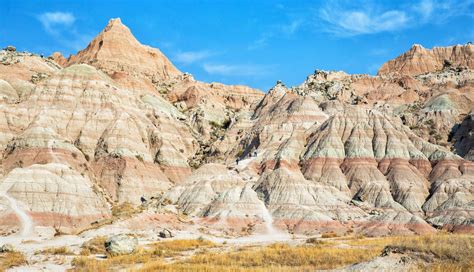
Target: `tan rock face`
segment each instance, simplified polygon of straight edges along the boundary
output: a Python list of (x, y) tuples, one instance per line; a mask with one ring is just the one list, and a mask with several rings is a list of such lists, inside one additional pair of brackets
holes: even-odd
[(390, 61), (382, 65), (377, 74), (380, 75), (395, 73), (406, 75), (416, 75), (438, 71), (447, 66), (459, 67), (463, 66), (474, 70), (474, 45), (470, 44), (445, 47), (436, 47), (430, 50), (424, 48), (420, 45), (414, 45), (409, 51)]
[(182, 74), (158, 49), (143, 45), (138, 42), (127, 27), (123, 25), (120, 19), (111, 19), (103, 31), (95, 38), (91, 42), (87, 47), (68, 59), (66, 66), (79, 63), (84, 63), (89, 64), (103, 71), (116, 80), (123, 87), (134, 89), (153, 89), (153, 82), (172, 78)]
[[(232, 163), (236, 155), (240, 159), (239, 165), (245, 165), (255, 175), (259, 177), (252, 188), (266, 204), (274, 219), (274, 224), (283, 229), (301, 232), (347, 231), (354, 230), (370, 235), (423, 233), (435, 231), (430, 224), (455, 229), (461, 226), (470, 226), (467, 218), (472, 218), (468, 204), (473, 194), (464, 188), (470, 188), (472, 163), (466, 162), (442, 147), (431, 144), (417, 136), (388, 108), (376, 106), (348, 106), (336, 100), (322, 102), (319, 107), (314, 97), (298, 95), (278, 83), (259, 104), (252, 118), (244, 118), (232, 125), (226, 137), (237, 135), (237, 146), (225, 149), (228, 156), (228, 163)], [(456, 194), (449, 184), (457, 184)], [(224, 139), (220, 145), (229, 144), (230, 140)], [(457, 213), (449, 213), (449, 208), (455, 209)]]
[[(7, 192), (24, 203), (34, 220), (35, 224), (49, 224), (63, 218), (63, 213), (69, 216), (61, 223), (62, 227), (79, 228), (110, 214), (108, 201), (140, 203), (141, 196), (147, 197), (166, 191), (170, 186), (190, 173), (187, 158), (193, 154), (196, 147), (188, 127), (177, 119), (180, 113), (170, 104), (159, 96), (120, 89), (108, 76), (88, 65), (82, 64), (68, 67), (53, 74), (48, 78), (38, 82), (29, 97), (17, 104), (4, 104), (2, 110), (2, 137), (0, 142), (2, 152), (3, 184), (24, 181), (18, 175), (30, 175), (32, 181), (48, 165), (52, 163), (71, 170), (70, 174), (65, 175), (56, 173), (46, 175), (43, 181), (47, 184), (53, 179), (57, 180), (59, 188), (39, 184), (28, 190), (29, 202), (22, 201), (21, 197), (26, 187), (15, 187), (19, 191), (15, 194)], [(66, 197), (72, 197), (64, 211), (51, 209), (57, 202)], [(84, 200), (85, 194), (91, 199), (87, 204), (95, 205), (88, 208), (79, 203)], [(52, 203), (42, 207), (37, 207), (42, 203)], [(78, 185), (61, 185), (70, 184), (72, 179)], [(48, 217), (41, 213), (49, 210)], [(100, 192), (91, 188), (100, 188)], [(22, 169), (29, 169), (25, 174)], [(42, 217), (54, 219), (49, 221)]]
[(58, 64), (62, 67), (65, 67), (67, 64), (68, 60), (59, 52), (55, 52), (49, 57), (51, 58)]
[[(87, 176), (83, 176), (80, 172), (70, 169), (67, 165), (60, 163), (50, 163), (46, 164), (36, 164), (23, 168), (16, 168), (4, 177), (0, 185), (0, 190), (8, 194), (22, 204), (27, 213), (32, 219), (35, 225), (47, 225), (52, 226), (63, 231), (73, 230), (88, 224), (90, 222), (102, 219), (110, 216), (110, 209), (106, 202), (98, 195), (93, 183)], [(10, 205), (6, 205), (7, 211), (0, 213), (3, 222), (11, 213), (16, 212), (9, 209)]]
[(127, 201), (139, 205), (142, 197), (158, 202), (175, 205), (176, 212), (186, 214), (198, 224), (240, 234), (239, 230), (274, 233), (278, 230), (311, 234), (335, 231), (341, 234), (355, 232), (373, 235), (422, 233), (435, 232), (435, 227), (456, 231), (473, 231), (474, 165), (470, 160), (472, 128), (470, 114), (474, 106), (474, 76), (472, 68), (472, 45), (425, 50), (419, 46), (383, 66), (378, 76), (350, 75), (343, 72), (316, 71), (299, 86), (288, 88), (280, 82), (266, 94), (248, 87), (199, 82), (190, 75), (180, 73), (159, 50), (141, 45), (118, 19), (113, 19), (88, 47), (66, 60), (57, 52), (47, 59), (33, 54), (0, 50), (0, 221), (20, 228), (25, 232), (33, 225), (48, 225), (68, 231), (75, 231), (110, 215), (110, 206)]

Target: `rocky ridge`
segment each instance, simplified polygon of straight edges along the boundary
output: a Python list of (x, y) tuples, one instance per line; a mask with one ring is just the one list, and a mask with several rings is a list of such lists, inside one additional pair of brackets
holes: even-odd
[(248, 87), (199, 82), (187, 73), (182, 73), (157, 49), (141, 45), (119, 19), (112, 19), (103, 31), (83, 50), (67, 59), (57, 52), (49, 58), (10, 50), (0, 51), (0, 132), (0, 190), (6, 197), (0, 197), (0, 218), (4, 224), (2, 230), (25, 227), (22, 218), (26, 216), (37, 225), (51, 226), (62, 232), (73, 232), (112, 216), (110, 207), (127, 202), (137, 205), (153, 198), (148, 208), (167, 206), (178, 217), (185, 215), (201, 225), (235, 235), (243, 228), (248, 232), (283, 232), (311, 234), (329, 232), (380, 235), (434, 232), (438, 227), (453, 231), (473, 232), (474, 166), (472, 159), (472, 112), (474, 105), (474, 77), (472, 63), (472, 45), (425, 50), (417, 46), (402, 56), (383, 65), (377, 76), (351, 75), (341, 72), (316, 71), (300, 85), (289, 89), (280, 81), (266, 94)]
[(435, 72), (447, 67), (465, 67), (470, 69), (474, 69), (474, 63), (473, 59), (474, 51), (474, 46), (471, 42), (464, 45), (458, 45), (446, 47), (435, 47), (432, 49), (426, 49), (422, 46), (418, 44), (413, 45), (410, 50), (396, 58), (382, 65), (377, 74), (380, 75), (395, 73), (406, 75), (417, 75), (431, 72)]

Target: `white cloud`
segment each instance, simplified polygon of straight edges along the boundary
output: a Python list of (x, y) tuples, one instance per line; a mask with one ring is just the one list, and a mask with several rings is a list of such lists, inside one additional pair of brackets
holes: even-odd
[(405, 28), (408, 22), (408, 17), (404, 11), (394, 10), (390, 10), (380, 13), (373, 12), (369, 9), (359, 10), (348, 10), (336, 8), (323, 8), (320, 12), (320, 18), (328, 24), (327, 31), (336, 34), (344, 36), (348, 36), (364, 34), (370, 34), (388, 31), (393, 31)]
[[(449, 18), (457, 16), (463, 16), (465, 15), (473, 17), (474, 13), (472, 10), (474, 5), (474, 0), (421, 0), (418, 4), (414, 6), (414, 11), (420, 15), (423, 23), (433, 23), (437, 24), (445, 22)], [(414, 14), (414, 21), (416, 21), (416, 14)]]
[(185, 64), (189, 64), (202, 60), (206, 59), (217, 54), (218, 53), (214, 52), (208, 50), (205, 50), (201, 51), (194, 51), (180, 52), (175, 55), (174, 60), (181, 63)]
[(208, 73), (213, 75), (234, 76), (253, 76), (258, 75), (256, 76), (267, 74), (271, 68), (270, 66), (257, 65), (251, 64), (240, 65), (218, 64), (213, 64), (207, 63), (203, 65), (203, 69)]
[(384, 32), (392, 32), (429, 23), (438, 24), (452, 17), (465, 15), (473, 17), (472, 7), (474, 4), (474, 0), (422, 0), (417, 2), (388, 7), (381, 4), (382, 2), (370, 1), (357, 2), (357, 7), (353, 2), (331, 1), (323, 7), (319, 9), (318, 17), (322, 30), (340, 36), (351, 36), (367, 34), (372, 34)]
[(75, 16), (71, 13), (67, 12), (47, 12), (39, 15), (38, 18), (42, 24), (46, 31), (53, 33), (57, 32), (56, 27), (68, 27), (74, 24), (75, 20), (76, 20)]
[[(63, 46), (63, 50), (67, 52), (70, 50), (77, 51), (84, 48), (90, 41), (93, 37), (93, 35), (83, 33), (78, 31), (75, 25), (76, 19), (73, 13), (67, 12), (57, 11), (52, 12), (47, 12), (40, 14), (36, 16), (39, 21), (42, 25), (47, 34), (48, 34), (60, 44)], [(68, 52), (71, 53), (76, 53), (74, 52)]]
[(415, 9), (418, 10), (418, 11), (422, 17), (423, 20), (426, 20), (430, 18), (432, 14), (434, 9), (434, 5), (432, 0), (421, 0), (419, 4), (415, 6)]

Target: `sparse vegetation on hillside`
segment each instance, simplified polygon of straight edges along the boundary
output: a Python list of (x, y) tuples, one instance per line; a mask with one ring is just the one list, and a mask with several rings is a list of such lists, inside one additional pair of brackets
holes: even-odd
[(142, 211), (142, 207), (138, 206), (136, 206), (128, 202), (125, 202), (121, 204), (118, 204), (112, 207), (112, 215), (115, 217), (126, 218), (131, 216)]
[(106, 238), (105, 236), (97, 236), (83, 243), (81, 247), (81, 255), (86, 256), (93, 254), (106, 254), (105, 244)]
[(130, 255), (110, 257), (105, 260), (98, 260), (88, 257), (77, 257), (73, 263), (76, 271), (109, 271), (115, 268), (137, 269), (139, 271), (281, 271), (296, 271), (322, 269), (332, 269), (366, 261), (382, 255), (390, 248), (395, 248), (407, 254), (426, 254), (433, 257), (431, 262), (424, 263), (420, 260), (419, 271), (472, 271), (474, 267), (474, 236), (470, 235), (442, 234), (400, 237), (367, 238), (358, 236), (333, 238), (320, 240), (316, 238), (305, 244), (297, 245), (291, 245), (280, 243), (261, 247), (249, 246), (236, 249), (224, 246), (216, 251), (219, 245), (203, 240), (173, 240), (154, 243)]
[[(73, 271), (109, 271), (119, 267), (127, 267), (131, 268), (136, 265), (141, 264), (154, 263), (162, 263), (164, 257), (174, 257), (181, 256), (183, 252), (197, 250), (197, 249), (202, 250), (208, 248), (216, 247), (217, 245), (209, 241), (200, 239), (196, 240), (172, 240), (153, 243), (143, 248), (140, 248), (130, 255), (113, 256), (109, 256), (104, 260), (99, 260), (90, 256), (83, 256), (77, 257), (73, 260), (72, 264), (74, 267)], [(105, 249), (103, 246), (104, 237), (96, 237), (82, 245), (83, 250), (80, 255), (84, 255), (89, 251), (93, 254), (101, 253), (105, 253)]]
[(42, 254), (53, 255), (76, 255), (68, 247), (64, 246), (60, 247), (54, 247), (48, 248), (35, 252), (36, 255)]
[(25, 264), (28, 262), (27, 261), (24, 255), (20, 252), (13, 251), (11, 252), (0, 253), (0, 271), (6, 271), (6, 270), (16, 266), (20, 266)]

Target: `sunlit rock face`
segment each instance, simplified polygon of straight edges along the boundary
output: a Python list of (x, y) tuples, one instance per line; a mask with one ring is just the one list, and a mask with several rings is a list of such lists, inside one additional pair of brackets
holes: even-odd
[(470, 44), (445, 47), (436, 47), (430, 50), (422, 47), (422, 45), (414, 44), (411, 49), (398, 57), (385, 63), (378, 71), (379, 75), (394, 73), (409, 75), (415, 75), (438, 71), (442, 69), (446, 66), (463, 67), (474, 69), (474, 45)]
[(103, 71), (112, 77), (123, 87), (134, 89), (153, 89), (153, 82), (176, 77), (182, 73), (157, 49), (140, 44), (132, 34), (129, 28), (122, 24), (121, 19), (116, 19), (111, 19), (103, 31), (96, 37), (91, 42), (85, 49), (80, 51), (75, 55), (69, 57), (66, 66), (81, 63), (89, 64)]
[[(52, 226), (64, 232), (71, 232), (86, 226), (90, 223), (110, 216), (110, 206), (101, 195), (100, 189), (91, 181), (89, 177), (65, 164), (59, 163), (49, 163), (45, 164), (35, 164), (22, 168), (16, 168), (11, 171), (5, 176), (0, 184), (0, 190), (7, 193), (21, 204), (20, 208), (25, 210), (31, 218), (35, 225), (43, 225)], [(1, 206), (6, 209), (0, 212), (1, 221), (8, 220), (15, 221), (19, 219), (11, 216), (16, 212), (10, 209), (10, 204), (6, 202), (2, 199)]]
[(48, 59), (34, 54), (2, 50), (0, 56), (0, 219), (3, 225), (23, 226), (25, 220), (34, 225), (45, 225), (72, 232), (86, 228), (92, 223), (111, 216), (111, 206), (127, 202), (138, 205), (147, 199), (174, 206), (173, 211), (209, 229), (217, 228), (236, 235), (248, 234), (254, 231), (266, 233), (282, 232), (314, 234), (332, 231), (342, 234), (355, 232), (370, 235), (429, 233), (441, 228), (453, 231), (473, 232), (474, 166), (472, 159), (472, 111), (474, 107), (474, 73), (472, 69), (472, 44), (429, 50), (416, 46), (402, 56), (383, 65), (376, 77), (318, 70), (298, 86), (288, 88), (280, 81), (265, 94), (249, 87), (199, 82), (188, 73), (181, 73), (159, 50), (140, 44), (119, 19), (113, 19), (87, 47), (67, 59), (57, 52)]
[[(41, 213), (48, 212), (50, 217), (68, 215), (61, 226), (77, 227), (110, 215), (109, 208), (113, 202), (124, 202), (139, 203), (142, 196), (148, 197), (165, 191), (192, 171), (186, 160), (196, 150), (196, 145), (187, 126), (177, 120), (181, 113), (164, 99), (159, 96), (122, 89), (116, 86), (115, 82), (103, 73), (88, 65), (81, 64), (71, 66), (56, 72), (36, 85), (29, 96), (19, 103), (3, 105), (1, 147), (2, 152), (3, 184), (12, 183), (11, 194), (18, 197), (29, 209), (38, 224), (49, 224)], [(62, 211), (53, 209), (63, 197), (68, 206)], [(38, 186), (22, 185), (14, 185), (18, 182), (26, 182), (22, 176), (36, 182)], [(27, 190), (28, 201), (22, 201), (23, 190)], [(78, 204), (86, 198), (91, 199), (87, 204)], [(63, 167), (71, 173), (64, 173)]]

